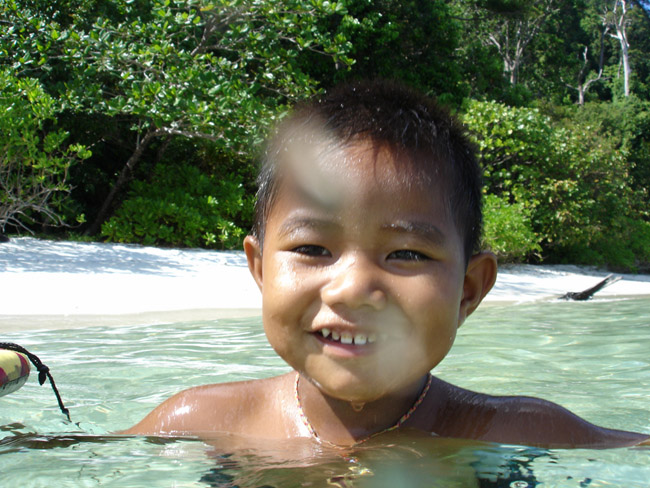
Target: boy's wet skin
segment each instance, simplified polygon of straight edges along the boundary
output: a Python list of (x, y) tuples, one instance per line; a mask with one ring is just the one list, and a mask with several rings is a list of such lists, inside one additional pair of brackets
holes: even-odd
[[(281, 357), (301, 375), (299, 394), (304, 411), (321, 439), (344, 447), (391, 426), (415, 402), (427, 375), (448, 353), (458, 328), (494, 284), (496, 265), (492, 255), (485, 253), (473, 256), (465, 269), (460, 238), (445, 209), (443, 196), (433, 188), (401, 181), (389, 152), (377, 152), (365, 141), (345, 149), (349, 170), (338, 169), (337, 202), (325, 202), (298, 181), (285, 181), (268, 220), (263, 248), (253, 236), (246, 239), (245, 248), (252, 274), (263, 292), (263, 320), (268, 340)], [(541, 400), (516, 397), (494, 397), (464, 390), (434, 378), (424, 402), (404, 425), (438, 435), (506, 443), (554, 446), (620, 446), (640, 443), (646, 436), (596, 427), (557, 406)], [(234, 432), (258, 438), (288, 439), (307, 435), (294, 400), (294, 372), (280, 377), (259, 381), (199, 387), (174, 396), (128, 433), (179, 433)], [(326, 171), (332, 166), (323, 161)]]
[[(263, 247), (252, 237), (247, 238), (245, 248), (253, 274), (263, 294), (263, 320), (267, 337), (278, 354), (307, 380), (300, 383), (300, 396), (306, 414), (321, 437), (336, 443), (349, 443), (392, 425), (411, 406), (422, 389), (425, 375), (445, 357), (455, 338), (457, 328), (476, 307), (494, 282), (496, 266), (490, 254), (473, 256), (466, 277), (462, 241), (444, 205), (445, 197), (433, 185), (404, 180), (391, 153), (364, 140), (334, 154), (312, 159), (311, 173), (318, 173), (318, 178), (298, 178), (295, 171), (288, 171), (278, 195), (267, 223)], [(351, 402), (365, 406), (360, 413), (353, 408)], [(312, 188), (311, 180), (320, 184)]]
[[(446, 117), (420, 96), (389, 85), (378, 85), (362, 90), (355, 87), (295, 116), (303, 135), (295, 137), (288, 125), (269, 164), (263, 167), (254, 233), (243, 242), (250, 269), (263, 295), (263, 324), (271, 346), (295, 371), (270, 379), (196, 387), (179, 393), (159, 406), (125, 434), (204, 435), (220, 431), (260, 439), (294, 439), (308, 437), (340, 446), (351, 446), (391, 427), (419, 400), (420, 404), (401, 425), (439, 436), (548, 447), (615, 447), (650, 443), (646, 435), (597, 427), (547, 400), (523, 397), (498, 397), (468, 391), (434, 378), (426, 390), (429, 372), (447, 355), (463, 322), (476, 308), (495, 282), (497, 262), (491, 253), (472, 254), (480, 232), (480, 189), (477, 166), (466, 143)], [(320, 110), (333, 131), (305, 133), (305, 115)], [(376, 138), (357, 136), (375, 130)]]

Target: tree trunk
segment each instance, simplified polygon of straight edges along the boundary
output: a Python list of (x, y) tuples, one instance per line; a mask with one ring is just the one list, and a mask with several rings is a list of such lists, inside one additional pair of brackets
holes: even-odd
[(584, 106), (585, 100), (585, 88), (583, 84), (579, 84), (581, 85), (578, 85), (578, 104), (580, 107)]
[(621, 63), (623, 67), (624, 96), (629, 98), (630, 92), (630, 86), (631, 70), (629, 62), (629, 44), (627, 38), (627, 15), (628, 7), (627, 0), (615, 0), (612, 14), (614, 19), (608, 19), (606, 11), (605, 16), (605, 22), (613, 26), (616, 30), (616, 34), (609, 34), (618, 40), (621, 48)]
[(519, 82), (519, 72), (524, 61), (525, 52), (529, 44), (535, 37), (550, 15), (556, 11), (554, 4), (556, 0), (548, 0), (543, 9), (526, 18), (513, 20), (508, 18), (501, 24), (499, 30), (502, 32), (494, 32), (488, 35), (488, 42), (495, 46), (503, 60), (504, 74), (508, 79), (511, 85), (514, 86)]
[(91, 225), (86, 230), (84, 234), (88, 236), (97, 234), (100, 230), (102, 224), (108, 215), (116, 195), (126, 184), (133, 169), (141, 158), (144, 151), (154, 138), (164, 133), (160, 130), (150, 130), (138, 143), (134, 151), (124, 166), (117, 179), (103, 203), (101, 208)]
[(629, 98), (630, 92), (630, 80), (631, 70), (629, 62), (629, 45), (625, 35), (621, 39), (621, 49), (623, 66), (624, 88), (624, 96)]

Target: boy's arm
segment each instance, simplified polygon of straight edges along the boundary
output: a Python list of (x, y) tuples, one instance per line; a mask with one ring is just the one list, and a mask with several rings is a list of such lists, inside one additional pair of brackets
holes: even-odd
[(584, 420), (566, 409), (554, 403), (536, 398), (522, 397), (493, 397), (492, 402), (496, 403), (495, 414), (483, 439), (504, 443), (531, 445), (553, 448), (605, 448), (626, 447), (638, 445), (650, 445), (650, 435), (600, 427)]
[(247, 414), (247, 410), (239, 405), (241, 390), (237, 386), (244, 383), (207, 385), (195, 387), (179, 392), (163, 402), (155, 408), (141, 421), (132, 427), (119, 433), (126, 435), (185, 435), (205, 432), (228, 431), (235, 429), (242, 419)]
[(130, 428), (117, 433), (121, 435), (163, 435), (188, 431), (187, 426), (187, 414), (190, 409), (187, 406), (187, 401), (188, 391), (183, 391), (171, 397), (156, 407), (138, 423)]
[(162, 403), (151, 412), (139, 423), (120, 433), (127, 435), (198, 435), (215, 432), (225, 432), (263, 437), (283, 437), (294, 423), (286, 421), (283, 408), (286, 391), (291, 391), (293, 373), (277, 377), (265, 379), (199, 386), (180, 392)]

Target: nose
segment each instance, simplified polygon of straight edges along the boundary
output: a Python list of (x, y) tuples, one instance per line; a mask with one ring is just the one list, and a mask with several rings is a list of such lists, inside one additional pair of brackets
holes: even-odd
[(328, 282), (323, 287), (321, 291), (323, 302), (332, 307), (343, 305), (353, 309), (368, 306), (376, 310), (381, 310), (387, 302), (387, 295), (382, 278), (382, 272), (379, 266), (361, 253), (350, 253), (349, 255), (341, 256), (331, 270)]

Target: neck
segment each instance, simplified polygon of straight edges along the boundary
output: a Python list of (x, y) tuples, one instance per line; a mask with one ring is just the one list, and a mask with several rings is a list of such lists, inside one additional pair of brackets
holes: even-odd
[(401, 421), (403, 416), (412, 409), (421, 396), (430, 375), (426, 375), (401, 390), (373, 401), (365, 403), (351, 402), (335, 398), (326, 394), (304, 377), (299, 377), (298, 394), (300, 404), (307, 423), (312, 427), (314, 436), (321, 441), (341, 446), (348, 446), (363, 442), (372, 436), (393, 428)]

